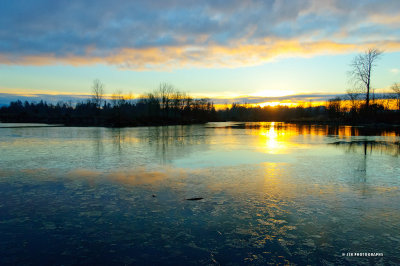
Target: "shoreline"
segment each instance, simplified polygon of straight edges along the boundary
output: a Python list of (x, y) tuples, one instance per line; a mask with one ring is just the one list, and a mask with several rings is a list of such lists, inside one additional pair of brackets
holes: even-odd
[(266, 121), (241, 121), (231, 120), (229, 121), (206, 121), (175, 123), (172, 122), (168, 123), (145, 123), (125, 124), (121, 125), (113, 124), (97, 124), (69, 123), (65, 124), (61, 123), (52, 123), (40, 121), (41, 122), (27, 121), (0, 121), (1, 124), (37, 124), (39, 125), (24, 126), (0, 127), (1, 128), (23, 128), (28, 127), (32, 128), (47, 127), (93, 127), (114, 128), (155, 127), (172, 126), (199, 125), (203, 125), (209, 123), (225, 123), (227, 122), (243, 124), (248, 123), (270, 123), (274, 122), (277, 123), (281, 123), (303, 125), (315, 125), (338, 126), (346, 126), (368, 128), (382, 129), (391, 128), (400, 128), (400, 124), (394, 124), (379, 122), (370, 122), (354, 123), (342, 121), (317, 121), (313, 120), (305, 121), (306, 120), (298, 121), (295, 120), (283, 121), (270, 120)]

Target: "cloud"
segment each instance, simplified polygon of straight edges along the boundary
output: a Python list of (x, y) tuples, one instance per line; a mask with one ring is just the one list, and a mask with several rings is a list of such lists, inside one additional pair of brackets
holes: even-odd
[(196, 1), (192, 0), (140, 1), (115, 0), (111, 3), (105, 0), (81, 0), (61, 1), (39, 0), (34, 2), (28, 1), (2, 1), (0, 11), (0, 64), (33, 65), (62, 64), (80, 65), (93, 64), (108, 64), (130, 69), (168, 69), (189, 66), (212, 67), (234, 67), (259, 64), (283, 56), (311, 56), (323, 53), (341, 53), (359, 51), (374, 45), (385, 48), (386, 51), (400, 51), (400, 1), (385, 1), (303, 0), (260, 1), (256, 0), (240, 1)]
[(85, 101), (91, 97), (89, 95), (85, 95), (63, 94), (65, 95), (59, 94), (45, 94), (41, 93), (37, 94), (33, 93), (28, 93), (30, 94), (24, 93), (19, 94), (17, 93), (0, 93), (0, 107), (5, 106), (10, 104), (10, 102), (19, 100), (25, 102), (23, 101), (34, 102), (39, 102), (42, 100), (48, 103), (56, 104), (58, 102), (66, 102), (64, 103), (70, 102), (74, 104), (78, 102)]
[(256, 65), (273, 60), (280, 57), (289, 57), (294, 56), (307, 57), (329, 53), (342, 53), (358, 51), (363, 51), (368, 47), (375, 46), (379, 47), (387, 52), (400, 50), (400, 42), (382, 42), (362, 44), (344, 44), (327, 41), (311, 42), (300, 42), (296, 40), (276, 40), (274, 41), (267, 41), (261, 44), (240, 44), (229, 46), (207, 46), (203, 47), (199, 46), (191, 46), (156, 48), (143, 48), (137, 49), (123, 48), (111, 54), (102, 56), (97, 55), (98, 51), (90, 52), (83, 56), (68, 55), (64, 56), (59, 56), (52, 54), (45, 54), (33, 56), (0, 56), (0, 63), (11, 65), (36, 65), (65, 64), (77, 66), (103, 63), (111, 65), (115, 65), (123, 69), (148, 70), (166, 70), (180, 68), (184, 66), (195, 67), (226, 67), (231, 68)]
[(344, 94), (336, 94), (313, 93), (309, 94), (295, 94), (276, 97), (247, 96), (231, 98), (216, 98), (212, 99), (215, 104), (226, 104), (237, 103), (244, 104), (242, 103), (257, 104), (267, 102), (289, 102), (293, 103), (306, 102), (314, 101), (312, 102), (320, 102), (337, 97), (344, 97)]
[(390, 69), (390, 72), (394, 74), (398, 74), (400, 71), (398, 68), (392, 68), (394, 69)]

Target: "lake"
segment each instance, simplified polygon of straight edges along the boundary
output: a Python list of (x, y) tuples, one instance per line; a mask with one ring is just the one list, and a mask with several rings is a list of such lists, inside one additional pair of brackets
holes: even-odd
[(79, 127), (49, 127), (32, 124), (0, 124), (0, 264), (37, 264), (41, 265), (102, 264), (130, 265), (135, 264), (263, 265), (268, 264), (400, 264), (400, 129), (376, 130), (361, 127), (316, 125), (272, 123), (210, 123), (202, 125), (124, 128)]

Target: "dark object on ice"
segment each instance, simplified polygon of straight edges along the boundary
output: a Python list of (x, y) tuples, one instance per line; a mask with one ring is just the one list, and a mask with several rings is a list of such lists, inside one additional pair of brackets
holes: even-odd
[(185, 200), (197, 201), (195, 200), (201, 200), (204, 198), (200, 197), (196, 197), (194, 198), (189, 198)]
[(157, 196), (155, 195), (154, 193), (152, 196), (153, 198)]

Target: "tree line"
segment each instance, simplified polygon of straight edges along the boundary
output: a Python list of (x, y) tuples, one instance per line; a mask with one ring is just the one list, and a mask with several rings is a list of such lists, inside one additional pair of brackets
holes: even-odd
[(274, 107), (268, 106), (263, 107), (237, 103), (223, 109), (216, 110), (213, 102), (206, 98), (197, 99), (175, 89), (171, 84), (161, 83), (158, 89), (153, 92), (145, 94), (135, 100), (125, 96), (120, 92), (116, 92), (109, 98), (105, 97), (104, 86), (98, 79), (94, 80), (92, 87), (92, 94), (91, 99), (75, 104), (60, 102), (52, 105), (42, 101), (38, 103), (16, 101), (7, 106), (0, 108), (0, 122), (25, 122), (88, 126), (113, 126), (118, 127), (127, 126), (189, 124), (216, 121), (272, 121), (295, 122), (310, 122), (359, 123), (374, 123), (378, 122), (391, 123), (400, 123), (400, 84), (396, 83), (391, 87), (392, 92), (382, 97), (371, 97), (371, 77), (377, 61), (383, 53), (377, 49), (370, 49), (356, 56), (350, 66), (349, 76), (354, 88), (347, 91), (347, 95), (342, 98), (337, 97), (328, 100), (325, 105), (317, 106), (310, 106), (299, 105), (295, 107), (279, 106)]
[(99, 80), (95, 80), (92, 87), (92, 95), (91, 99), (72, 105), (71, 103), (59, 102), (56, 104), (52, 104), (42, 101), (38, 103), (15, 101), (8, 106), (0, 108), (0, 120), (3, 122), (25, 122), (58, 124), (84, 126), (113, 126), (117, 127), (128, 126), (153, 125), (162, 125), (181, 124), (202, 123), (210, 121), (217, 121), (216, 112), (213, 104), (208, 98), (196, 99), (184, 93), (175, 90), (172, 85), (165, 83), (160, 84), (159, 89), (153, 92), (142, 96), (138, 99), (129, 99), (120, 92), (114, 93), (110, 99), (106, 99), (104, 93), (104, 86)]
[(390, 108), (389, 101), (397, 101), (396, 105), (400, 100), (400, 92), (394, 100), (387, 97), (380, 99), (372, 99), (367, 109), (363, 100), (351, 93), (342, 98), (336, 97), (327, 101), (325, 105), (316, 106), (301, 104), (295, 107), (281, 106), (255, 106), (248, 104), (235, 103), (222, 109), (216, 110), (213, 102), (208, 99), (197, 99), (175, 90), (169, 84), (161, 84), (159, 90), (142, 96), (138, 99), (132, 100), (125, 97), (121, 94), (115, 94), (109, 99), (105, 99), (103, 94), (95, 95), (90, 99), (73, 105), (70, 103), (60, 102), (56, 104), (51, 104), (41, 101), (37, 103), (16, 101), (7, 106), (0, 108), (0, 121), (5, 122), (12, 122), (62, 124), (69, 126), (108, 126), (112, 127), (135, 126), (184, 124), (202, 123), (216, 121), (271, 121), (294, 122), (337, 123), (346, 123), (350, 124), (379, 122), (386, 123), (400, 123), (400, 109), (395, 110)]

